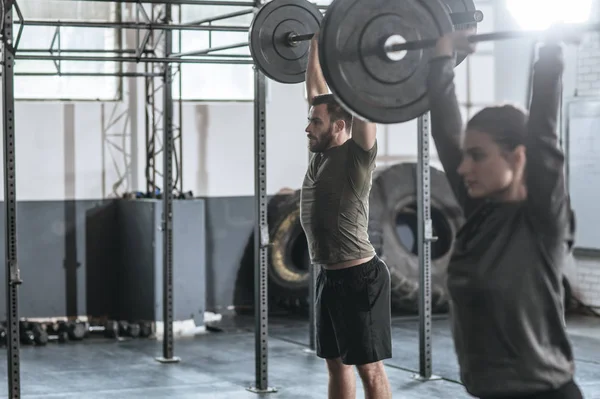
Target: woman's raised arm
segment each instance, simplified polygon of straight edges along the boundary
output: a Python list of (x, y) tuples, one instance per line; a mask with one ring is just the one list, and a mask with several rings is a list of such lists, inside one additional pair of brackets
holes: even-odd
[(455, 76), (454, 72), (455, 62), (454, 53), (457, 41), (462, 40), (466, 43), (466, 33), (462, 39), (457, 37), (458, 32), (444, 37), (439, 41), (436, 49), (437, 55), (430, 61), (427, 82), (427, 86), (430, 108), (432, 134), (440, 160), (453, 191), (466, 216), (475, 208), (475, 201), (469, 199), (465, 186), (457, 170), (462, 160), (462, 143), (463, 123), (457, 99), (454, 80)]
[(560, 229), (567, 223), (568, 215), (568, 197), (565, 184), (564, 171), (565, 157), (558, 144), (557, 121), (562, 91), (562, 75), (564, 68), (564, 62), (562, 48), (557, 44), (548, 44), (540, 49), (539, 57), (534, 66), (533, 83), (533, 90), (528, 123), (528, 134), (526, 139), (527, 155), (526, 180), (528, 191), (528, 199), (532, 212), (545, 227), (554, 231), (553, 226)]

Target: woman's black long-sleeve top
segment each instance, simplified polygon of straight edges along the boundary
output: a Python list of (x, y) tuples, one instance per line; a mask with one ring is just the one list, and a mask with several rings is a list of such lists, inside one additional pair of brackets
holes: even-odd
[(557, 388), (571, 380), (574, 373), (572, 349), (563, 323), (562, 267), (566, 255), (565, 236), (569, 219), (569, 208), (564, 176), (564, 156), (559, 148), (556, 129), (564, 63), (561, 47), (552, 45), (543, 47), (534, 68), (533, 94), (528, 121), (526, 181), (528, 195), (526, 201), (503, 203), (469, 198), (457, 170), (462, 158), (461, 143), (462, 123), (454, 85), (454, 58), (438, 57), (431, 61), (427, 84), (429, 96), (433, 138), (441, 161), (454, 192), (467, 218), (465, 225), (458, 234), (454, 252), (449, 266), (447, 283), (451, 299), (451, 315), (453, 336), (462, 380), (468, 392), (475, 396), (492, 396), (518, 393), (525, 394)]

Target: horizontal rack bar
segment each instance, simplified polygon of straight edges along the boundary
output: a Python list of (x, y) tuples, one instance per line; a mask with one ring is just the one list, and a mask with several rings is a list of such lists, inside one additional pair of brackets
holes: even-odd
[[(230, 1), (217, 1), (199, 0), (201, 1), (193, 0), (60, 0), (63, 1), (84, 1), (91, 2), (114, 3), (118, 4), (127, 3), (155, 4), (162, 5), (166, 4), (179, 5), (215, 6), (228, 6), (251, 7), (256, 7), (256, 2)], [(317, 5), (318, 9), (325, 10), (329, 7), (326, 5)]]
[(22, 21), (14, 21), (15, 25), (20, 23), (24, 26), (68, 27), (93, 28), (135, 29), (138, 30), (178, 30), (201, 31), (246, 32), (250, 31), (248, 26), (202, 25), (167, 24), (163, 23), (147, 23), (125, 22), (117, 22), (103, 21), (99, 22), (93, 21), (71, 21), (41, 20), (26, 20)]
[(233, 59), (220, 59), (215, 57), (198, 59), (190, 58), (176, 58), (170, 57), (166, 58), (150, 57), (143, 58), (129, 57), (104, 57), (65, 56), (51, 55), (47, 56), (39, 55), (20, 55), (17, 53), (14, 59), (21, 60), (56, 61), (77, 61), (100, 62), (120, 62), (143, 63), (174, 63), (207, 64), (253, 64), (254, 62), (250, 57)]
[(17, 76), (31, 76), (50, 77), (54, 76), (59, 77), (161, 77), (165, 75), (161, 73), (125, 72), (104, 73), (94, 72), (60, 72), (62, 73), (54, 72), (15, 72), (14, 75)]
[(214, 6), (255, 6), (255, 2), (231, 1), (220, 1), (198, 0), (61, 0), (64, 1), (78, 1), (99, 2), (118, 3), (116, 4), (125, 3), (139, 3), (156, 4), (163, 5), (167, 4), (176, 5), (190, 5), (207, 6), (205, 5)]
[[(179, 53), (175, 53), (170, 56), (174, 57), (196, 56), (201, 55), (208, 55), (213, 52), (226, 50), (244, 47), (248, 46), (248, 42), (242, 42), (240, 43), (236, 43), (228, 45), (218, 46), (192, 51)], [(246, 54), (245, 57), (249, 57)]]
[(200, 25), (206, 23), (212, 23), (212, 22), (246, 15), (253, 13), (258, 9), (252, 6), (252, 8), (231, 13), (218, 15), (216, 16), (190, 22), (186, 22), (185, 25)]
[[(68, 53), (86, 53), (109, 54), (136, 54), (136, 51), (133, 49), (106, 49), (102, 50), (88, 49), (66, 49), (62, 48), (30, 49), (26, 49), (18, 48), (18, 53), (49, 53), (53, 52)], [(144, 50), (147, 52), (151, 52), (151, 50)]]
[[(136, 54), (135, 49), (117, 50), (105, 50), (103, 51), (87, 49), (82, 49), (78, 50), (74, 49), (69, 50), (61, 49), (60, 51), (56, 49), (18, 49), (18, 54), (24, 55), (27, 54), (73, 54)], [(228, 57), (235, 58), (249, 58), (250, 56), (246, 54), (213, 54), (214, 51), (219, 51), (247, 46), (247, 43), (237, 43), (239, 44), (208, 48), (204, 50), (189, 52), (194, 54), (178, 53), (172, 54), (171, 57), (179, 57), (184, 54), (184, 56), (197, 55), (202, 55), (207, 57), (224, 58)], [(143, 54), (153, 54), (152, 50), (148, 49), (144, 50)]]

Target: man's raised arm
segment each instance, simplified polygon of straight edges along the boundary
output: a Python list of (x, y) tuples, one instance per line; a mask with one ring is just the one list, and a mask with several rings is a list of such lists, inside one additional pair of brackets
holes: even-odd
[[(315, 96), (329, 93), (327, 84), (323, 75), (318, 55), (318, 31), (311, 40), (305, 81), (308, 100), (310, 104)], [(354, 117), (353, 121), (351, 133), (352, 138), (363, 150), (368, 151), (374, 147), (376, 140), (376, 124), (364, 121)]]
[(314, 97), (320, 95), (328, 93), (328, 88), (324, 77), (321, 68), (318, 55), (318, 31), (311, 40), (307, 66), (305, 83), (309, 104), (311, 104)]
[(376, 123), (367, 122), (356, 117), (353, 118), (352, 134), (352, 138), (362, 149), (366, 151), (370, 151), (374, 146), (376, 142)]

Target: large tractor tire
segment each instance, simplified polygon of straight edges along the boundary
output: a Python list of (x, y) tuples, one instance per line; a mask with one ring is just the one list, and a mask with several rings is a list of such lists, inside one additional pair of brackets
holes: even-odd
[[(416, 163), (401, 163), (377, 170), (373, 178), (370, 208), (369, 235), (378, 255), (387, 263), (391, 275), (392, 299), (392, 310), (413, 313), (418, 312), (419, 272), (417, 223), (417, 186)], [(448, 296), (445, 283), (448, 264), (453, 251), (456, 234), (464, 222), (462, 213), (444, 173), (432, 167), (430, 171), (431, 213), (433, 234), (438, 240), (431, 243), (431, 274), (432, 310), (437, 313), (448, 311)]]
[(300, 222), (300, 190), (288, 190), (276, 194), (269, 203), (268, 212), (269, 235), (270, 239), (269, 256), (268, 262), (269, 266), (269, 295), (279, 306), (303, 313), (308, 310), (308, 302), (310, 271), (310, 262), (307, 241)]

